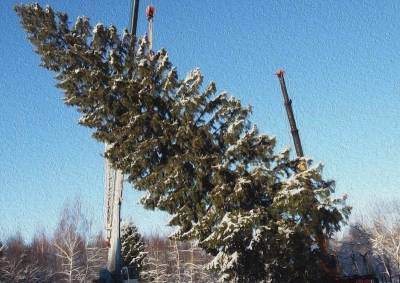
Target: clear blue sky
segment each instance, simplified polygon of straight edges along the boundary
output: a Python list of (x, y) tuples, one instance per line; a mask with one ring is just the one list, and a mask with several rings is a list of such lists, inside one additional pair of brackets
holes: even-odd
[[(181, 76), (194, 67), (200, 67), (207, 79), (216, 81), (219, 89), (228, 91), (254, 107), (253, 121), (258, 124), (262, 131), (277, 137), (279, 141), (278, 149), (292, 144), (289, 129), (275, 72), (280, 66), (286, 70), (286, 78), (306, 155), (325, 164), (325, 176), (337, 180), (337, 194), (349, 193), (349, 202), (357, 210), (366, 210), (375, 198), (395, 198), (400, 190), (400, 117), (400, 1), (278, 1), (152, 0), (157, 9), (155, 20), (155, 48), (166, 47)], [(39, 67), (39, 58), (33, 51), (12, 8), (18, 2), (9, 0), (1, 0), (0, 5), (0, 138), (0, 238), (20, 228), (28, 237), (41, 225), (51, 231), (54, 227), (61, 207), (66, 199), (79, 195), (100, 227), (102, 222), (103, 188), (103, 145), (96, 142), (90, 137), (90, 131), (78, 125), (78, 113), (62, 104), (62, 92), (55, 88), (54, 74)], [(90, 0), (52, 1), (38, 1), (68, 13), (72, 21), (79, 15), (88, 15), (93, 25), (99, 21), (122, 28), (129, 24), (130, 0)], [(168, 216), (143, 210), (137, 204), (138, 194), (127, 186), (125, 191), (124, 216), (131, 215), (143, 231), (162, 230)], [(149, 1), (141, 0), (139, 34), (143, 34), (146, 26), (144, 10)]]

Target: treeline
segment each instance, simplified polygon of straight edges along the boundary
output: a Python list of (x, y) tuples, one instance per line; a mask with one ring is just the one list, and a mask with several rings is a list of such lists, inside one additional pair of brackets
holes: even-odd
[[(62, 251), (56, 245), (55, 240), (48, 237), (43, 233), (37, 233), (31, 243), (26, 243), (19, 232), (6, 240), (2, 247), (0, 258), (0, 282), (91, 282), (98, 278), (100, 270), (105, 267), (106, 263), (107, 250), (102, 239), (100, 238), (88, 244), (81, 242), (74, 247), (70, 245), (67, 249)], [(183, 243), (171, 241), (164, 237), (157, 235), (145, 236), (146, 249), (146, 255), (143, 268), (140, 275), (142, 282), (216, 282), (216, 277), (214, 273), (207, 271), (205, 267), (209, 261), (209, 257), (192, 243), (188, 242)]]
[[(62, 212), (57, 226), (53, 234), (49, 235), (42, 231), (37, 231), (30, 242), (25, 242), (20, 232), (0, 241), (0, 282), (91, 282), (98, 278), (100, 270), (106, 266), (108, 248), (101, 232), (93, 233), (91, 227), (91, 222), (83, 212), (79, 201), (71, 205), (66, 205)], [(358, 217), (358, 221), (349, 226), (344, 236), (331, 241), (331, 248), (337, 259), (339, 273), (343, 276), (365, 275), (370, 274), (375, 275), (382, 282), (400, 282), (400, 203), (394, 202), (383, 202), (373, 208), (369, 214)], [(205, 268), (212, 258), (206, 254), (192, 242), (182, 242), (171, 240), (159, 234), (154, 233), (141, 238), (144, 243), (144, 258), (141, 265), (140, 282), (216, 282), (218, 276)]]
[[(37, 231), (30, 242), (25, 241), (19, 231), (5, 239), (0, 240), (0, 282), (92, 282), (99, 278), (100, 271), (106, 267), (108, 247), (101, 232), (93, 233), (91, 222), (83, 212), (80, 202), (78, 201), (73, 204), (67, 204), (60, 215), (59, 221), (53, 234), (48, 234), (43, 231)], [(173, 241), (164, 236), (155, 233), (141, 238), (144, 243), (144, 257), (140, 270), (140, 282), (215, 282), (215, 274), (205, 268), (210, 259), (207, 255), (192, 242), (183, 242)]]
[(90, 282), (97, 277), (101, 268), (103, 268), (107, 258), (107, 249), (101, 233), (93, 233), (91, 222), (83, 212), (80, 201), (70, 204), (66, 204), (61, 213), (55, 230), (52, 234), (48, 234), (43, 231), (37, 232), (35, 234), (30, 242), (25, 242), (19, 231), (0, 243), (0, 282)]

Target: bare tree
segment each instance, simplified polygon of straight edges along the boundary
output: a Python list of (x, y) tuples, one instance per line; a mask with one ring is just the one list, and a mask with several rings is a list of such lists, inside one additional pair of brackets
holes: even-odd
[(58, 274), (60, 277), (60, 281), (67, 282), (85, 282), (96, 278), (100, 270), (105, 264), (105, 260), (106, 248), (98, 245), (100, 239), (93, 239), (91, 232), (91, 223), (83, 213), (80, 201), (77, 199), (73, 205), (66, 205), (62, 211), (59, 223), (54, 237), (53, 244), (56, 249), (56, 254), (59, 260), (59, 269)]
[(44, 283), (57, 282), (90, 282), (90, 280), (97, 279), (100, 271), (105, 265), (107, 252), (101, 233), (92, 234), (91, 223), (83, 212), (80, 202), (77, 200), (72, 204), (66, 204), (61, 213), (58, 225), (52, 239), (48, 238), (44, 230), (36, 231), (30, 243), (25, 243), (20, 232), (18, 232), (8, 238), (4, 245), (0, 243), (0, 282), (40, 282)]
[(40, 268), (43, 271), (41, 277), (42, 277), (41, 282), (52, 282), (53, 278), (57, 271), (57, 268), (55, 250), (52, 241), (46, 234), (44, 230), (37, 230), (33, 237), (31, 242), (27, 248), (27, 253), (29, 258), (29, 262), (35, 262)]
[(11, 245), (1, 245), (0, 250), (0, 282), (17, 282), (15, 283), (24, 282), (46, 282), (48, 278), (45, 268), (40, 266), (37, 262), (30, 262), (28, 257), (26, 251), (25, 247), (19, 233), (18, 233), (7, 242)]
[(81, 212), (81, 205), (79, 201), (76, 201), (73, 206), (66, 204), (60, 216), (60, 220), (54, 236), (53, 244), (56, 249), (56, 254), (59, 260), (60, 266), (58, 273), (60, 276), (60, 280), (64, 282), (73, 282), (80, 281), (82, 276), (81, 274), (84, 264), (84, 245), (85, 240), (82, 236), (81, 233), (86, 230), (86, 225), (85, 220)]
[(215, 274), (207, 270), (206, 269), (207, 264), (211, 258), (206, 255), (202, 249), (198, 247), (196, 243), (190, 240), (186, 249), (185, 249), (180, 252), (188, 254), (188, 260), (185, 261), (184, 265), (184, 272), (185, 278), (184, 282), (194, 283), (194, 282), (198, 283), (203, 282), (216, 282), (216, 278)]
[(180, 249), (181, 249), (180, 244), (176, 239), (171, 239), (173, 240), (168, 240), (169, 245), (168, 246), (168, 258), (171, 265), (171, 281), (173, 278), (173, 281), (178, 283), (182, 282), (182, 259)]
[(61, 269), (58, 273), (61, 275), (64, 275), (63, 281), (72, 283), (77, 280), (81, 280), (82, 274), (81, 276), (83, 265), (83, 244), (82, 240), (79, 235), (74, 233), (75, 232), (63, 231), (65, 232), (54, 241), (54, 245), (57, 250), (57, 255), (61, 261)]
[(397, 200), (377, 200), (370, 206), (370, 210), (359, 216), (357, 224), (351, 225), (349, 232), (343, 240), (337, 241), (335, 249), (338, 255), (340, 265), (344, 274), (348, 275), (372, 273), (379, 277), (385, 282), (400, 282), (400, 202)]
[(5, 256), (5, 248), (6, 248), (4, 244), (0, 241), (0, 282), (4, 281), (5, 280), (4, 275), (7, 263), (7, 260)]
[(102, 233), (98, 233), (94, 238), (91, 236), (89, 241), (87, 241), (85, 246), (86, 260), (86, 264), (84, 270), (84, 279), (93, 279), (97, 278), (101, 269), (105, 267), (107, 260), (107, 252), (108, 248), (105, 246)]
[(153, 233), (150, 237), (146, 237), (146, 249), (147, 255), (145, 259), (145, 265), (142, 274), (143, 282), (179, 282), (200, 283), (217, 282), (217, 278), (216, 274), (206, 269), (207, 264), (210, 262), (211, 258), (202, 249), (197, 246), (195, 242), (187, 242), (177, 241)]
[(370, 240), (375, 254), (380, 257), (382, 263), (385, 269), (385, 273), (392, 278), (394, 274), (400, 272), (400, 203), (397, 201), (386, 201), (376, 206), (375, 210), (371, 217), (371, 221), (366, 228), (370, 234)]
[(163, 238), (156, 234), (151, 236), (147, 240), (147, 246), (146, 244), (147, 251), (147, 255), (144, 261), (144, 268), (141, 273), (141, 277), (144, 282), (155, 282), (157, 283), (170, 282), (171, 274), (169, 270), (172, 267), (168, 263), (168, 245), (166, 239)]
[(349, 230), (343, 238), (332, 241), (332, 245), (337, 257), (339, 266), (340, 274), (348, 276), (357, 275), (378, 274), (380, 264), (377, 257), (373, 254), (373, 250), (369, 232), (365, 228), (363, 224), (359, 223), (350, 225)]

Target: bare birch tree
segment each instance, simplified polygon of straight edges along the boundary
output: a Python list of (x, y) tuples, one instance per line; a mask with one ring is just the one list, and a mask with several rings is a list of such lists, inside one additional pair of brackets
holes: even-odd
[(367, 227), (370, 234), (370, 241), (371, 241), (374, 253), (381, 258), (381, 261), (385, 269), (385, 273), (391, 278), (395, 273), (400, 273), (400, 204), (396, 201), (386, 201), (376, 206), (375, 210), (371, 217), (371, 220)]
[(58, 273), (62, 282), (85, 282), (96, 278), (101, 268), (104, 267), (106, 250), (104, 247), (99, 247), (91, 234), (91, 223), (83, 213), (81, 205), (78, 199), (73, 205), (66, 205), (61, 214), (60, 221), (54, 237), (53, 243), (56, 250), (56, 254), (59, 260), (60, 266)]

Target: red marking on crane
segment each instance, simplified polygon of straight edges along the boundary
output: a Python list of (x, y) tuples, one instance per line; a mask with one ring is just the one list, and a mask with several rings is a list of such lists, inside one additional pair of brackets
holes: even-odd
[(284, 76), (285, 72), (283, 69), (279, 69), (276, 73), (276, 75), (279, 77), (277, 78), (282, 78)]
[(154, 6), (153, 5), (149, 5), (146, 9), (146, 15), (148, 19), (149, 20), (153, 18), (155, 14), (156, 11)]

